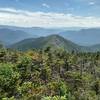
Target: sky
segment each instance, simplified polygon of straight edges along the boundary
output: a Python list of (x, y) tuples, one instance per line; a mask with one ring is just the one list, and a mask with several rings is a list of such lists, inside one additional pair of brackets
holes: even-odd
[(68, 27), (100, 27), (100, 0), (0, 0), (0, 25), (9, 25), (13, 26), (30, 27), (40, 27), (51, 28)]

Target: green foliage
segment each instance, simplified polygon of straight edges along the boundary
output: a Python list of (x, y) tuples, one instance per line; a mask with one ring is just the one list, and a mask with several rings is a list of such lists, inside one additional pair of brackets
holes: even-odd
[(14, 94), (14, 92), (16, 89), (16, 87), (18, 83), (19, 75), (20, 77), (19, 73), (14, 71), (13, 69), (13, 65), (9, 63), (6, 64), (2, 63), (4, 64), (0, 63), (0, 90), (1, 88), (0, 93), (0, 97), (7, 95), (9, 96), (10, 95)]
[(19, 77), (19, 73), (15, 72), (14, 73), (13, 66), (13, 65), (8, 63), (6, 64), (0, 64), (0, 85), (1, 87), (5, 86), (9, 87), (11, 85), (9, 84), (15, 82), (15, 79), (16, 81)]
[(99, 52), (95, 53), (74, 53), (76, 52), (68, 53), (63, 50), (52, 51), (51, 47), (48, 47), (43, 50), (38, 51), (34, 50), (32, 50), (25, 52), (21, 52), (3, 49), (0, 49), (0, 100), (100, 100), (100, 54)]
[(2, 100), (17, 100), (13, 97), (9, 97), (11, 98), (2, 98)]
[(65, 96), (60, 96), (62, 97), (56, 96), (52, 97), (48, 96), (49, 97), (44, 97), (40, 100), (67, 100)]

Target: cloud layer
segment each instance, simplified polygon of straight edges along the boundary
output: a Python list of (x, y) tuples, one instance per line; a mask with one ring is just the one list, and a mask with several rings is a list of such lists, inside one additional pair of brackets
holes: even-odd
[(18, 10), (11, 8), (0, 8), (0, 25), (12, 25), (17, 26), (32, 27), (54, 27), (52, 28), (59, 27), (100, 27), (100, 19), (99, 17), (85, 16), (87, 17), (73, 15), (71, 14), (57, 13), (49, 12), (51, 13), (39, 12), (33, 12), (22, 10)]
[(42, 6), (47, 8), (51, 8), (50, 7), (48, 4), (44, 3), (43, 2)]

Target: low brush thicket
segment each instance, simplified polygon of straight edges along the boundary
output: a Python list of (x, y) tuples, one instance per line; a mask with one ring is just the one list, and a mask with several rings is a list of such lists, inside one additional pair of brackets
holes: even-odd
[(44, 50), (31, 50), (26, 52), (12, 51), (13, 50), (0, 49), (0, 100), (100, 100), (100, 54), (99, 52), (95, 53), (75, 53), (77, 52), (68, 53), (65, 51), (53, 51), (49, 49), (51, 48), (47, 48)]

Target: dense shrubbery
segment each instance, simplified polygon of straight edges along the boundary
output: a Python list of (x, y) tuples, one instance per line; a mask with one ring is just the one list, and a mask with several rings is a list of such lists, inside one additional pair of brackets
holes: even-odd
[(51, 51), (49, 47), (47, 49), (43, 50), (37, 50), (39, 51), (33, 50), (25, 52), (21, 52), (3, 49), (0, 49), (0, 100), (100, 100), (100, 54), (99, 52), (95, 53), (79, 53), (71, 52), (73, 53), (68, 53), (64, 51)]

